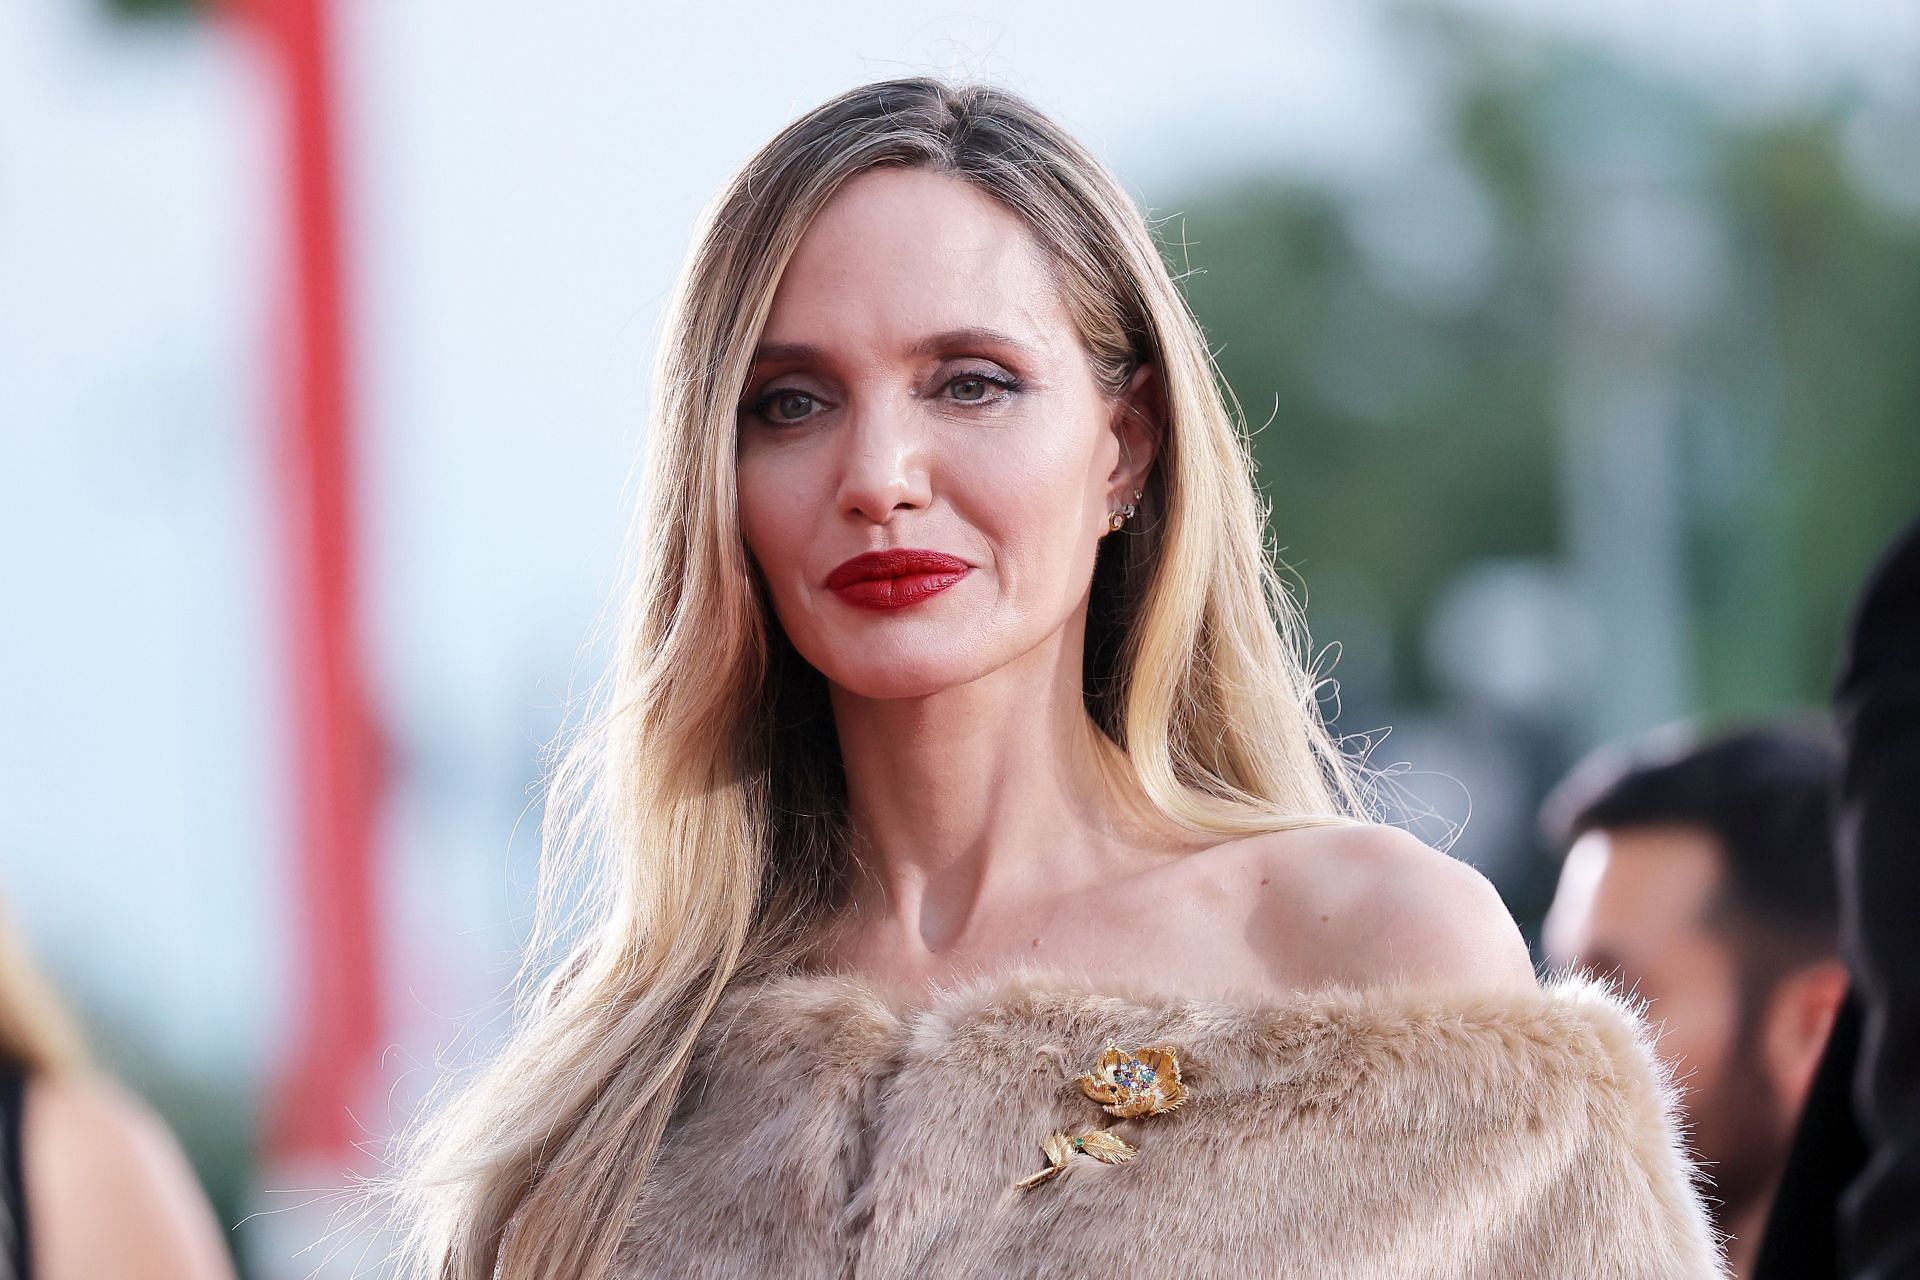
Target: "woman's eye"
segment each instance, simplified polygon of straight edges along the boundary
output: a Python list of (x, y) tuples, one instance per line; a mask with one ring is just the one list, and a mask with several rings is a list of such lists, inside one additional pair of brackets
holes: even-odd
[(947, 391), (956, 402), (973, 404), (990, 403), (1019, 390), (1020, 385), (1016, 380), (984, 374), (965, 374), (950, 380), (947, 385)]
[(778, 423), (789, 423), (799, 421), (811, 415), (817, 403), (816, 397), (807, 392), (791, 389), (776, 389), (763, 394), (749, 406), (750, 412), (768, 421)]
[(803, 392), (784, 392), (777, 395), (773, 403), (778, 415), (784, 419), (795, 419), (806, 416), (813, 403), (813, 397)]

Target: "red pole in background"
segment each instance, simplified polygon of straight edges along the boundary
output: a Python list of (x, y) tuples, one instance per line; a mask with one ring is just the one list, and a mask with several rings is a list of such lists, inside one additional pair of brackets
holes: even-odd
[(267, 1157), (274, 1165), (348, 1169), (357, 1163), (355, 1141), (363, 1136), (352, 1110), (370, 1097), (380, 1048), (378, 920), (373, 879), (373, 830), (380, 789), (379, 742), (367, 695), (359, 619), (355, 457), (346, 299), (343, 286), (342, 214), (326, 0), (231, 0), (231, 6), (262, 39), (282, 95), (283, 267), (275, 452), (282, 537), (296, 838), (294, 876), (295, 1038), (270, 1121)]

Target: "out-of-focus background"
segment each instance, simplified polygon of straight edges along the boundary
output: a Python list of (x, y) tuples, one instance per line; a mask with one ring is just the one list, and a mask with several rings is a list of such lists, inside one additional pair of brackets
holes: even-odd
[(854, 82), (921, 71), (987, 77), (1033, 96), (1114, 165), (1155, 220), (1253, 429), (1277, 545), (1304, 587), (1347, 733), (1375, 731), (1425, 834), (1485, 870), (1532, 932), (1554, 881), (1533, 822), (1541, 794), (1589, 746), (1678, 719), (1759, 715), (1823, 702), (1850, 600), (1874, 552), (1920, 503), (1920, 7), (1875, 0), (1699, 0), (1571, 6), (1521, 0), (917, 3), (513, 6), (346, 0), (9, 0), (0, 14), (0, 898), (109, 1063), (176, 1127), (253, 1278), (379, 1273), (350, 1231), (315, 1247), (342, 1186), (438, 1075), (491, 1043), (532, 900), (541, 748), (597, 660), (587, 641), (614, 583), (660, 310), (698, 212), (738, 163), (792, 115)]

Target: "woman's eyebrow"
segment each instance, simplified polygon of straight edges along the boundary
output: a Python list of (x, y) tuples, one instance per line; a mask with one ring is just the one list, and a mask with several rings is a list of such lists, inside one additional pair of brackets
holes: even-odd
[[(907, 354), (913, 356), (936, 355), (996, 346), (1012, 351), (1030, 359), (1037, 355), (1032, 345), (1011, 335), (982, 326), (965, 326), (925, 336), (907, 348)], [(826, 353), (818, 346), (802, 342), (764, 342), (756, 346), (752, 359), (755, 365), (778, 363), (808, 363), (822, 360)]]
[(818, 347), (807, 343), (791, 342), (777, 342), (757, 344), (752, 357), (753, 364), (780, 363), (805, 363), (820, 359), (824, 352)]
[(1031, 345), (1011, 335), (985, 327), (967, 326), (937, 333), (921, 339), (908, 349), (910, 355), (935, 355), (979, 348), (983, 346), (999, 346), (1029, 358), (1036, 354)]

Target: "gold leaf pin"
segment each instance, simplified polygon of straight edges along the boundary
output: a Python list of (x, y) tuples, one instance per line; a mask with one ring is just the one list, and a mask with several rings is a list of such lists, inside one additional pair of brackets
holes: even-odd
[(1047, 1167), (1017, 1182), (1015, 1187), (1025, 1189), (1040, 1185), (1061, 1173), (1074, 1153), (1085, 1154), (1105, 1164), (1116, 1165), (1131, 1159), (1138, 1150), (1123, 1139), (1105, 1130), (1095, 1130), (1076, 1135), (1055, 1132), (1041, 1143), (1048, 1162)]

